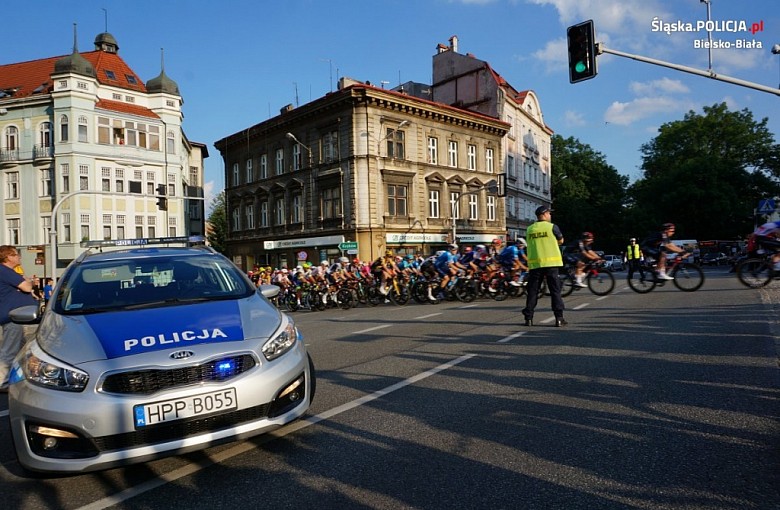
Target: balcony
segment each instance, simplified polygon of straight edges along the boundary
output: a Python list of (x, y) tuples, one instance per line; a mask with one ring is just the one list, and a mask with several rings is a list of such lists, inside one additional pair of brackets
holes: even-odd
[(33, 149), (33, 158), (35, 162), (45, 161), (53, 159), (53, 146), (47, 146), (35, 145)]
[(0, 165), (6, 166), (9, 164), (17, 164), (20, 159), (20, 152), (18, 148), (12, 150), (4, 149), (0, 149)]

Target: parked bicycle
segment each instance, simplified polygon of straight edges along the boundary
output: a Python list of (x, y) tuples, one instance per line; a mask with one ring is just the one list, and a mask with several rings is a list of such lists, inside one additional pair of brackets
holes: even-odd
[[(675, 257), (673, 261), (667, 263), (667, 274), (674, 278), (671, 281), (675, 287), (684, 292), (692, 292), (698, 290), (703, 284), (705, 279), (703, 270), (696, 264), (686, 260), (690, 253), (690, 251), (682, 256)], [(668, 280), (659, 279), (657, 275), (655, 263), (646, 259), (645, 263), (641, 264), (639, 270), (633, 272), (632, 277), (628, 278), (629, 287), (636, 292), (642, 294), (650, 292), (656, 287), (664, 286)]]

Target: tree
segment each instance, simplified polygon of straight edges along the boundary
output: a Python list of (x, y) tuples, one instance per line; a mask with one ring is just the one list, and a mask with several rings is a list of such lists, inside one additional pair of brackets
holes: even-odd
[(743, 236), (753, 229), (753, 210), (761, 198), (774, 197), (780, 192), (780, 150), (767, 126), (768, 118), (757, 123), (748, 109), (732, 113), (724, 103), (703, 108), (703, 116), (690, 110), (682, 120), (664, 124), (655, 139), (642, 146), (644, 178), (636, 181), (629, 191), (632, 203), (628, 216), (645, 230), (652, 230), (662, 223), (669, 221), (678, 225), (677, 236), (683, 238), (708, 239), (729, 239)]
[(622, 212), (625, 206), (626, 192), (628, 178), (619, 174), (615, 168), (607, 164), (604, 156), (587, 145), (571, 137), (565, 139), (559, 135), (553, 135), (551, 148), (553, 205), (555, 221), (561, 228), (567, 243), (576, 240), (583, 231), (593, 232), (596, 237), (596, 245), (603, 250), (622, 250), (625, 246), (625, 238)]
[(224, 190), (215, 196), (211, 203), (211, 212), (208, 219), (209, 225), (209, 229), (207, 229), (207, 238), (212, 248), (217, 251), (224, 254), (226, 251), (226, 241), (228, 228), (226, 206), (225, 193)]

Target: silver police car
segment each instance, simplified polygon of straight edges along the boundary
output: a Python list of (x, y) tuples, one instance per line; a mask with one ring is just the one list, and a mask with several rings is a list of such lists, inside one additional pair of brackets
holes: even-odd
[(47, 309), (40, 317), (36, 306), (13, 310), (12, 319), (19, 323), (40, 323), (35, 334), (15, 360), (10, 378), (9, 411), (14, 444), (20, 464), (31, 471), (73, 473), (103, 469), (204, 448), (223, 442), (268, 432), (300, 417), (309, 409), (315, 389), (315, 370), (302, 339), (291, 318), (277, 310), (268, 300), (279, 288), (267, 286), (256, 289), (248, 278), (225, 257), (206, 247), (160, 248), (122, 250), (96, 254), (88, 252), (71, 263), (58, 283)]

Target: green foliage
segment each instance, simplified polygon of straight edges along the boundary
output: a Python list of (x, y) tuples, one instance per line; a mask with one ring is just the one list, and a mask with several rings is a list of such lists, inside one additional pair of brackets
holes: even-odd
[(207, 239), (214, 250), (224, 254), (226, 253), (226, 241), (228, 228), (225, 195), (224, 190), (212, 199), (211, 206), (211, 213), (208, 219), (210, 227), (208, 230)]
[(597, 249), (619, 251), (625, 248), (622, 220), (625, 206), (628, 178), (619, 174), (615, 168), (607, 164), (603, 155), (572, 137), (565, 139), (556, 134), (552, 138), (551, 156), (552, 162), (553, 221), (561, 227), (567, 244), (576, 240), (584, 230), (595, 233)]
[(750, 111), (730, 112), (725, 103), (703, 108), (703, 116), (691, 111), (681, 120), (663, 124), (656, 138), (642, 146), (644, 178), (633, 184), (629, 191), (631, 205), (626, 216), (643, 232), (656, 229), (661, 223), (669, 221), (677, 224), (677, 238), (728, 239), (747, 235), (753, 228), (753, 210), (761, 198), (773, 197), (780, 193), (780, 148), (767, 128), (767, 118), (757, 123)]

